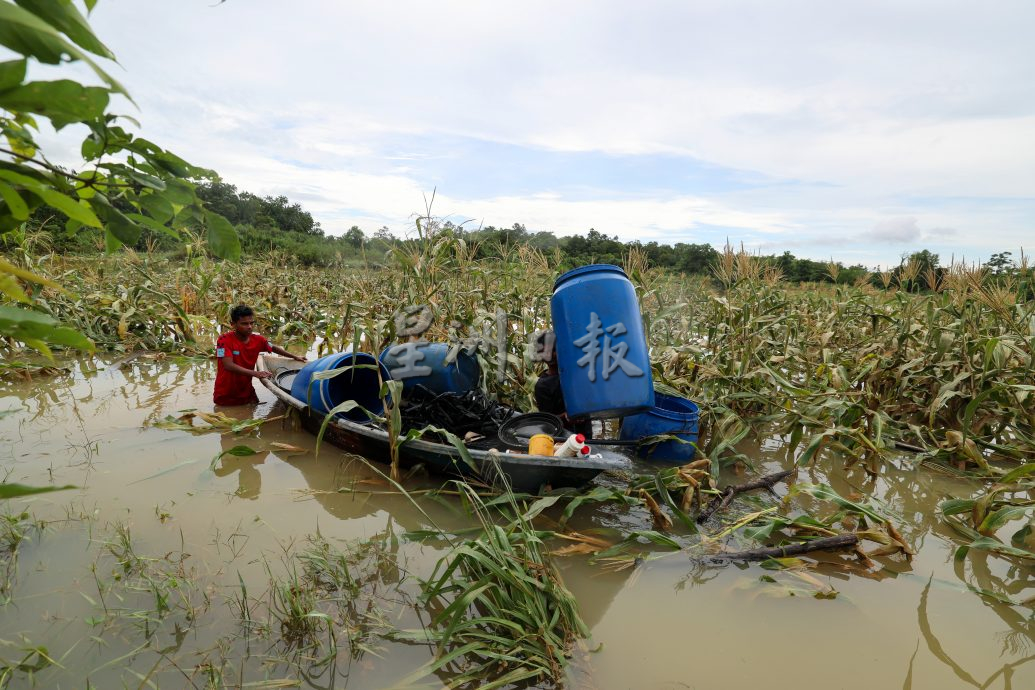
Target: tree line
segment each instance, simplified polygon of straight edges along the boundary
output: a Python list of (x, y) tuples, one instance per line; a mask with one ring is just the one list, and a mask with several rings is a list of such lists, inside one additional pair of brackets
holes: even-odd
[[(272, 256), (281, 261), (306, 266), (325, 267), (387, 263), (389, 250), (417, 240), (395, 237), (386, 226), (369, 233), (355, 225), (340, 236), (326, 235), (318, 222), (299, 204), (282, 195), (261, 197), (217, 179), (196, 185), (196, 195), (207, 207), (225, 218), (236, 228), (245, 256)], [(424, 220), (425, 230), (431, 233), (450, 233), (475, 247), (477, 259), (503, 258), (520, 245), (532, 246), (555, 260), (558, 270), (593, 263), (621, 264), (631, 249), (642, 252), (649, 266), (689, 275), (708, 275), (721, 253), (708, 243), (625, 242), (591, 228), (586, 233), (559, 237), (548, 231), (531, 232), (520, 222), (508, 227), (485, 226), (471, 229), (453, 223)], [(100, 238), (83, 232), (69, 233), (65, 230), (66, 218), (60, 211), (44, 205), (35, 209), (20, 237), (18, 232), (5, 237), (5, 243), (34, 240), (51, 251), (62, 253), (87, 253), (104, 249)], [(840, 262), (811, 260), (786, 252), (758, 257), (776, 268), (789, 282), (832, 282), (850, 284), (866, 280), (879, 287), (881, 275), (860, 264), (846, 266)], [(902, 265), (914, 264), (918, 289), (928, 288), (926, 277), (932, 281), (945, 270), (939, 263), (939, 256), (926, 249), (903, 255)], [(134, 247), (139, 251), (184, 252), (183, 243), (158, 232), (145, 230)], [(1010, 252), (999, 252), (986, 265), (994, 276), (1007, 273), (1014, 267)], [(889, 272), (897, 278), (902, 267)]]

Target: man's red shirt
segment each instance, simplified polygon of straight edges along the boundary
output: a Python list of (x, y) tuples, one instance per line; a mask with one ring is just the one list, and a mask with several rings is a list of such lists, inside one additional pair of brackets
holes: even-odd
[(222, 357), (231, 356), (234, 363), (244, 368), (254, 370), (260, 352), (272, 352), (269, 342), (263, 336), (251, 333), (246, 341), (242, 341), (233, 331), (222, 335), (217, 341), (216, 348), (217, 372), (214, 390), (214, 403), (218, 405), (238, 405), (259, 402), (253, 386), (251, 376), (236, 373), (225, 370)]

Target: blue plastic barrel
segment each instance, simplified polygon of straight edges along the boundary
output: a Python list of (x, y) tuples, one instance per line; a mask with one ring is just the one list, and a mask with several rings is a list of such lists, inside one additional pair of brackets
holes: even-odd
[[(333, 408), (348, 400), (354, 400), (362, 407), (376, 414), (384, 414), (384, 405), (379, 395), (381, 380), (390, 380), (389, 372), (373, 355), (366, 353), (335, 353), (306, 364), (295, 377), (291, 386), (291, 396), (306, 402), (315, 413), (325, 415)], [(355, 408), (339, 415), (350, 421), (365, 424), (371, 420), (361, 409)], [(328, 379), (312, 381), (313, 374), (349, 366), (355, 367)], [(370, 367), (380, 367), (380, 381), (377, 369)]]
[(650, 436), (664, 434), (673, 435), (690, 443), (684, 443), (673, 440), (651, 445), (639, 446), (639, 455), (650, 459), (683, 463), (693, 460), (695, 453), (695, 446), (690, 444), (697, 442), (699, 430), (699, 411), (697, 405), (688, 399), (657, 393), (655, 406), (647, 412), (623, 418), (620, 434), (621, 440), (637, 440)]
[(614, 417), (630, 415), (654, 407), (654, 391), (648, 350), (634, 287), (622, 269), (612, 265), (587, 265), (562, 274), (555, 282), (551, 308), (560, 383), (569, 417)]
[(389, 372), (393, 379), (402, 381), (404, 393), (419, 384), (427, 388), (434, 393), (467, 392), (479, 386), (481, 370), (476, 357), (460, 348), (451, 362), (447, 361), (451, 345), (444, 343), (418, 342), (408, 342), (386, 348), (381, 354), (379, 359)]

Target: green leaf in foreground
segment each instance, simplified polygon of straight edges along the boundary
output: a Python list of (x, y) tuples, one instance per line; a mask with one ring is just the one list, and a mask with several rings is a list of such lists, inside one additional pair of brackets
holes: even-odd
[(73, 485), (41, 487), (36, 487), (15, 483), (6, 483), (0, 483), (0, 499), (7, 499), (52, 492), (79, 488)]
[(68, 124), (93, 120), (102, 116), (109, 101), (108, 90), (100, 87), (85, 87), (71, 80), (58, 80), (56, 81), (31, 82), (14, 89), (0, 93), (0, 106), (12, 112), (30, 112), (48, 117), (54, 125), (55, 129), (60, 129)]
[(9, 213), (17, 220), (27, 220), (29, 211), (26, 203), (15, 189), (3, 182), (0, 182), (0, 196), (7, 205)]
[(241, 255), (241, 247), (239, 238), (234, 228), (226, 218), (214, 212), (206, 211), (205, 216), (208, 233), (208, 245), (213, 254), (220, 258), (235, 261), (239, 260)]
[(92, 205), (97, 214), (104, 222), (106, 237), (113, 239), (120, 243), (132, 246), (137, 242), (141, 234), (141, 228), (120, 211), (113, 206), (104, 195), (98, 194), (91, 198)]
[(95, 348), (92, 342), (76, 330), (62, 326), (54, 319), (48, 315), (22, 308), (4, 305), (0, 307), (0, 334), (10, 337), (50, 356), (49, 345), (58, 345), (70, 347), (89, 352), (93, 352)]
[[(101, 68), (97, 63), (75, 45), (65, 40), (50, 22), (52, 16), (45, 19), (20, 7), (5, 2), (0, 4), (0, 44), (26, 57), (31, 56), (44, 63), (58, 65), (66, 58), (86, 62), (99, 77), (115, 92), (129, 96), (124, 88)], [(84, 33), (75, 33), (72, 40), (83, 40), (87, 46)]]
[(661, 547), (676, 551), (682, 549), (682, 545), (677, 541), (671, 537), (655, 530), (637, 530), (628, 533), (623, 540), (611, 547), (596, 554), (593, 559), (602, 559), (611, 557), (622, 553), (632, 546), (636, 544), (642, 539)]
[(24, 79), (26, 74), (27, 60), (22, 59), (0, 62), (0, 90), (7, 90), (19, 86)]
[(70, 218), (90, 227), (101, 228), (101, 223), (90, 207), (77, 201), (52, 187), (50, 183), (31, 176), (10, 170), (0, 169), (0, 178), (23, 187), (40, 198), (44, 202), (66, 214)]
[(237, 457), (244, 457), (254, 455), (259, 452), (247, 446), (239, 445), (222, 452), (220, 455), (231, 455)]
[(1023, 505), (1019, 506), (1007, 505), (993, 512), (989, 513), (978, 527), (978, 531), (983, 534), (988, 534), (1000, 528), (1012, 520), (1026, 517), (1028, 513), (1033, 511), (1033, 507)]
[[(114, 60), (115, 56), (110, 51), (93, 33), (86, 20), (73, 3), (62, 0), (15, 0), (16, 4), (21, 5), (59, 30), (79, 46), (101, 57)], [(91, 8), (93, 3), (87, 1), (87, 7)]]

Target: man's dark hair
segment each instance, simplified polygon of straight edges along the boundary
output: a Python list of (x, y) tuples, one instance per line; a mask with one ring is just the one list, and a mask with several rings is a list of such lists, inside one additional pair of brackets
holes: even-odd
[(231, 323), (235, 323), (241, 319), (248, 316), (254, 316), (254, 312), (251, 307), (242, 304), (234, 307), (230, 312), (230, 317)]

